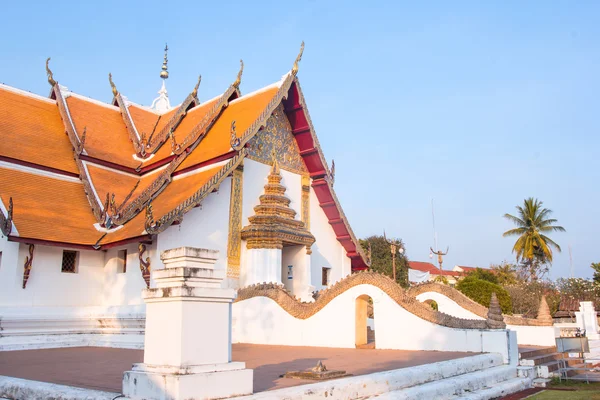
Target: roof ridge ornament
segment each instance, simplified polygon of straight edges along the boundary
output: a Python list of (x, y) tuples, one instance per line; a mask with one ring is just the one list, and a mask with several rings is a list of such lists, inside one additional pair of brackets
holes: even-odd
[(241, 85), (241, 80), (244, 68), (244, 63), (242, 59), (240, 59), (240, 69), (234, 82), (232, 86), (236, 87), (234, 88), (239, 88), (240, 83)]
[(301, 60), (305, 46), (304, 41), (302, 41), (299, 54), (298, 55), (293, 65), (291, 72), (294, 77), (297, 73), (299, 68), (299, 65), (298, 65)]
[(169, 75), (168, 70), (168, 57), (167, 59), (168, 46), (169, 45), (165, 44), (163, 65), (162, 66), (160, 76), (163, 79), (168, 79)]
[(119, 93), (112, 79), (112, 75), (110, 72), (108, 75), (110, 85), (111, 85), (112, 92), (114, 97), (118, 97), (117, 96)]
[(199, 75), (197, 83), (194, 88), (191, 94), (193, 98), (197, 98), (198, 89), (200, 85), (202, 77)]
[(57, 83), (53, 78), (53, 74), (49, 67), (49, 62), (51, 59), (49, 56), (46, 61), (46, 70), (48, 82), (51, 86), (52, 87), (54, 87)]

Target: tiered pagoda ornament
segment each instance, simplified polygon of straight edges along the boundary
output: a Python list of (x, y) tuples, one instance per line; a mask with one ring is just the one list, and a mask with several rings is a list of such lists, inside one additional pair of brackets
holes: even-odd
[(280, 173), (279, 165), (273, 154), (273, 163), (264, 192), (260, 197), (260, 204), (254, 207), (255, 215), (248, 218), (250, 224), (242, 229), (241, 234), (242, 240), (247, 240), (247, 249), (282, 249), (284, 245), (305, 245), (310, 255), (310, 248), (315, 241), (314, 237), (307, 229), (304, 222), (295, 219), (296, 212), (289, 207), (291, 200), (285, 196), (286, 189), (281, 183), (282, 177)]
[(153, 102), (151, 106), (154, 110), (161, 112), (167, 112), (171, 107), (165, 83), (165, 80), (169, 78), (168, 67), (168, 59), (167, 57), (168, 47), (166, 44), (164, 51), (165, 51), (163, 63), (161, 70), (160, 76), (163, 80), (162, 86), (158, 93), (160, 95)]

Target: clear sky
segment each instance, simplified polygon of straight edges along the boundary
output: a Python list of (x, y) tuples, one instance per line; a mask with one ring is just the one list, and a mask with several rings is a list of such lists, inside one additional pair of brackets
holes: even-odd
[(278, 80), (290, 69), (302, 39), (307, 43), (299, 76), (325, 156), (336, 161), (336, 190), (356, 234), (361, 237), (385, 232), (405, 240), (410, 259), (426, 261), (433, 241), (431, 203), (434, 198), (439, 248), (451, 247), (444, 266), (462, 265), (483, 266), (514, 258), (511, 251), (514, 240), (501, 237), (512, 226), (501, 217), (530, 195), (541, 199), (568, 232), (551, 236), (564, 248), (555, 258), (551, 277), (569, 276), (569, 244), (572, 249), (575, 276), (591, 276), (590, 262), (599, 262), (600, 180), (599, 134), (600, 112), (600, 1), (372, 2), (286, 1), (164, 2), (144, 1), (10, 2), (2, 6), (0, 82), (46, 96), (49, 90), (43, 66), (49, 55), (56, 80), (74, 91), (109, 103), (112, 97), (107, 75), (110, 71), (120, 91), (136, 102), (148, 105), (157, 94), (164, 42), (169, 42), (169, 78), (167, 85), (172, 104), (178, 104), (191, 90), (199, 73), (204, 77), (199, 93), (201, 101), (221, 93), (235, 78), (241, 57), (246, 64), (241, 89), (247, 93)]

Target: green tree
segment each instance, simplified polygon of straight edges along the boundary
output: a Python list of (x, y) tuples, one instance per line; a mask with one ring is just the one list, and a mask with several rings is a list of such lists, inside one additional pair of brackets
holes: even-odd
[(594, 271), (593, 278), (593, 280), (596, 285), (600, 285), (600, 262), (596, 263), (592, 263), (591, 266), (591, 267)]
[(492, 293), (496, 293), (498, 299), (503, 313), (506, 314), (512, 314), (512, 302), (509, 293), (499, 285), (494, 283), (476, 278), (472, 276), (468, 276), (458, 282), (456, 289), (479, 304), (489, 307)]
[[(393, 277), (392, 256), (390, 246), (386, 241), (383, 236), (374, 235), (360, 240), (361, 245), (367, 252), (370, 244), (371, 252), (371, 263), (370, 270), (384, 274), (391, 278)], [(401, 246), (404, 251), (403, 253), (398, 252), (396, 255), (396, 282), (403, 287), (409, 287), (408, 276), (408, 260), (405, 249), (404, 243), (402, 241)]]
[(494, 273), (497, 279), (497, 283), (503, 286), (512, 285), (516, 284), (518, 282), (517, 269), (515, 265), (504, 261), (500, 264), (494, 265), (495, 264), (490, 265), (490, 269), (495, 272)]
[(560, 253), (561, 249), (560, 246), (546, 235), (553, 231), (566, 232), (562, 226), (555, 225), (556, 219), (549, 218), (553, 211), (543, 207), (543, 202), (530, 197), (524, 200), (523, 206), (516, 206), (518, 212), (518, 216), (514, 216), (510, 214), (505, 214), (504, 217), (514, 223), (517, 227), (503, 233), (504, 237), (515, 236), (519, 237), (514, 244), (513, 251), (529, 279), (536, 280), (547, 271), (546, 264), (551, 264), (553, 259), (552, 247)]
[(491, 272), (478, 267), (476, 269), (468, 273), (465, 278), (468, 277), (482, 280), (497, 284), (499, 283), (497, 277)]

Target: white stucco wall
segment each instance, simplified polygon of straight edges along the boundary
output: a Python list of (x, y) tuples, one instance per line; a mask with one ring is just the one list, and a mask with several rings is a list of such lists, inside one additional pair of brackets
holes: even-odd
[(35, 245), (32, 267), (26, 288), (22, 290), (23, 269), (25, 258), (29, 255), (27, 244), (18, 244), (18, 255), (15, 263), (13, 243), (9, 242), (7, 247), (11, 248), (5, 259), (3, 251), (2, 268), (8, 279), (1, 283), (0, 305), (25, 307), (30, 306), (91, 306), (100, 304), (104, 277), (104, 252), (79, 250), (78, 273), (61, 273), (63, 248)]
[(217, 192), (209, 194), (202, 203), (201, 207), (194, 208), (185, 215), (182, 224), (171, 226), (157, 236), (157, 250), (153, 256), (152, 265), (158, 268), (163, 268), (159, 253), (169, 249), (185, 246), (215, 250), (219, 250), (219, 257), (214, 268), (227, 269), (227, 249), (229, 222), (229, 209), (231, 186), (231, 178), (226, 178), (221, 184)]
[[(104, 254), (105, 265), (104, 270), (103, 290), (100, 304), (106, 306), (129, 305), (143, 305), (141, 294), (142, 290), (146, 288), (140, 267), (138, 251), (138, 246), (135, 242), (126, 246), (107, 250)], [(121, 273), (117, 271), (118, 252), (121, 250), (127, 250), (127, 256), (126, 273)], [(144, 258), (150, 256), (148, 247)], [(162, 263), (159, 263), (159, 268), (162, 268)]]
[(244, 343), (355, 348), (355, 301), (358, 296), (367, 295), (373, 299), (375, 336), (376, 348), (385, 349), (490, 352), (499, 352), (508, 362), (509, 352), (509, 336), (507, 330), (493, 330), (459, 329), (444, 327), (421, 319), (403, 308), (377, 287), (370, 285), (359, 285), (348, 290), (334, 299), (321, 310), (306, 320), (296, 319), (285, 311), (273, 300), (263, 297), (256, 297), (233, 304), (233, 343)]
[[(517, 341), (519, 345), (555, 346), (555, 334), (553, 326), (535, 326), (513, 325), (507, 325), (507, 329), (515, 331), (517, 335)], [(472, 319), (483, 320), (483, 318), (462, 307), (445, 295), (435, 292), (426, 292), (420, 294), (416, 297), (418, 301), (432, 300), (436, 301), (438, 305), (438, 311), (460, 318), (467, 319)]]

